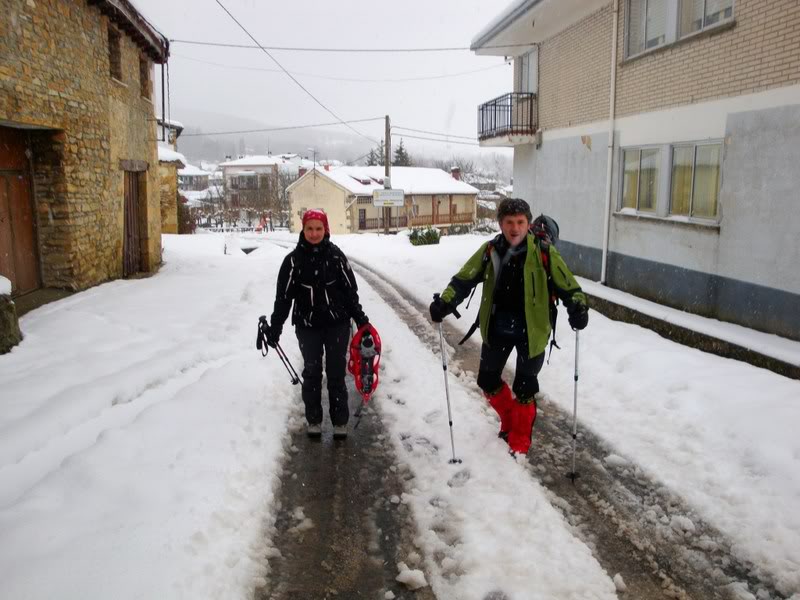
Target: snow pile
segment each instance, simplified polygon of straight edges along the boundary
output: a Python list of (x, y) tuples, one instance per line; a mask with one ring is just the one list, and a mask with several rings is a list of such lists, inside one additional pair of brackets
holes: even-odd
[(12, 288), (10, 280), (0, 275), (0, 295), (10, 295)]
[[(5, 598), (230, 598), (250, 596), (257, 582), (266, 578), (266, 543), (288, 415), (298, 406), (297, 391), (288, 381), (278, 360), (263, 360), (253, 348), (254, 324), (271, 300), (269, 288), (284, 252), (264, 249), (257, 263), (247, 256), (223, 256), (219, 236), (164, 236), (166, 265), (151, 279), (110, 282), (30, 312), (20, 320), (26, 341), (0, 361), (0, 574)], [(300, 359), (295, 348), (286, 348), (293, 362)]]
[(412, 590), (420, 589), (427, 586), (428, 584), (423, 572), (417, 569), (409, 569), (405, 563), (401, 562), (397, 564), (399, 573), (396, 580)]

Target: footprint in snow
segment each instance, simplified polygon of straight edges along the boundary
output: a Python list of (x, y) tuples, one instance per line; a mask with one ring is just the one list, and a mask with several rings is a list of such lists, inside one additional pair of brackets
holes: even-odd
[(440, 415), (442, 414), (441, 410), (435, 410), (423, 416), (423, 419), (426, 423), (431, 424), (439, 419)]
[(454, 488), (458, 488), (464, 486), (466, 482), (470, 480), (471, 476), (469, 469), (462, 469), (456, 473), (449, 479), (447, 483), (449, 487)]
[(509, 598), (503, 591), (499, 590), (495, 590), (488, 593), (484, 596), (483, 600), (509, 600)]

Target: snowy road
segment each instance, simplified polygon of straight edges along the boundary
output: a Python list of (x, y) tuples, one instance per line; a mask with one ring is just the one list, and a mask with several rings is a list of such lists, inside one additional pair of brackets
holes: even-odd
[[(496, 423), (468, 372), (451, 380), (456, 450), (464, 464), (452, 467), (437, 337), (419, 309), (431, 292), (441, 288), (478, 238), (448, 240), (438, 248), (405, 249), (401, 239), (354, 236), (335, 240), (350, 255), (361, 255), (381, 277), (402, 283), (413, 297), (387, 302), (386, 291), (363, 280), (362, 302), (386, 342), (383, 380), (372, 409), (380, 417), (406, 487), (396, 500), (416, 520), (415, 557), (439, 599), (614, 598), (616, 566), (604, 539), (633, 523), (639, 528), (618, 538), (641, 546), (645, 563), (693, 592), (692, 578), (684, 582), (672, 572), (681, 560), (713, 574), (713, 587), (740, 599), (787, 597), (800, 590), (797, 548), (800, 447), (791, 431), (798, 418), (798, 384), (748, 366), (698, 353), (595, 315), (587, 337), (582, 414), (585, 422), (578, 498), (558, 489), (563, 463), (563, 414), (555, 408), (571, 408), (571, 340), (562, 334), (563, 351), (543, 373), (543, 387), (550, 395), (533, 464), (510, 460), (496, 435)], [(0, 567), (4, 595), (14, 598), (248, 598), (266, 583), (278, 511), (276, 496), (282, 469), (292, 457), (290, 426), (298, 411), (296, 393), (275, 357), (261, 358), (253, 348), (256, 316), (270, 311), (277, 269), (286, 251), (268, 244), (251, 254), (222, 255), (223, 239), (215, 236), (165, 236), (167, 265), (152, 279), (112, 282), (39, 309), (23, 318), (24, 344), (0, 359)], [(758, 411), (741, 412), (756, 389), (762, 392)], [(293, 362), (300, 364), (299, 352), (288, 334), (284, 346)], [(733, 557), (718, 570), (705, 556)], [(586, 516), (591, 513), (609, 516), (604, 529)], [(660, 562), (664, 547), (683, 550)], [(754, 438), (739, 434), (744, 416)], [(581, 486), (599, 485), (598, 493), (583, 493)], [(750, 561), (756, 566), (748, 573), (737, 572)], [(544, 427), (554, 425), (553, 442)], [(453, 326), (462, 330), (470, 316)]]

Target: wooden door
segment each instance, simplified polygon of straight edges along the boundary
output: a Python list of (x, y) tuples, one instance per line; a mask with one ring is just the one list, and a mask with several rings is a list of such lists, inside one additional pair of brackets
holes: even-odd
[(362, 230), (366, 229), (367, 222), (366, 213), (366, 209), (358, 209), (358, 230)]
[(124, 171), (124, 230), (123, 253), (123, 276), (128, 276), (141, 271), (141, 251), (139, 185), (139, 172)]
[(10, 280), (12, 285), (12, 295), (20, 295), (40, 288), (39, 267), (36, 232), (32, 202), (31, 184), (27, 169), (25, 134), (23, 131), (0, 126), (0, 274)]

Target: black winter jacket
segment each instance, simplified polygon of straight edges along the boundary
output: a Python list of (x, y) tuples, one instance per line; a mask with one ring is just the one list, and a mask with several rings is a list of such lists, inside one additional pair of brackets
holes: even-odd
[(280, 332), (288, 316), (293, 303), (292, 324), (299, 327), (319, 328), (347, 322), (352, 318), (359, 327), (369, 321), (360, 304), (354, 274), (344, 253), (325, 236), (324, 240), (316, 245), (309, 244), (301, 231), (297, 247), (285, 258), (279, 271), (274, 309), (270, 324)]

